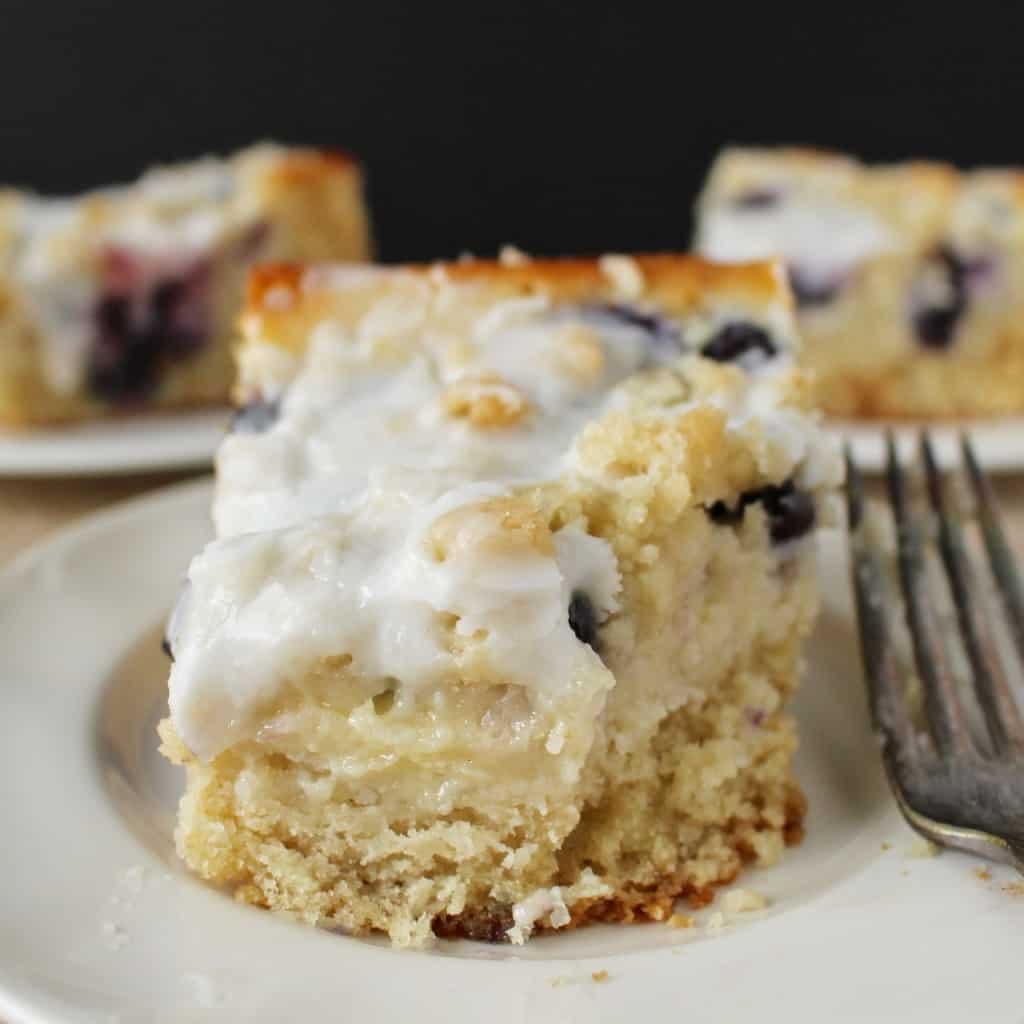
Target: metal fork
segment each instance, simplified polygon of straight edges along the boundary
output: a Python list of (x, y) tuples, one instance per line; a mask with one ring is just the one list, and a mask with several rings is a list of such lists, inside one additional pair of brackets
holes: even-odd
[[(903, 816), (914, 829), (932, 841), (1012, 865), (1024, 874), (1024, 724), (1008, 678), (1009, 658), (996, 641), (995, 615), (1002, 615), (1017, 655), (1024, 665), (1024, 591), (996, 509), (991, 485), (982, 472), (968, 438), (961, 435), (961, 451), (986, 558), (972, 558), (965, 531), (971, 522), (953, 493), (951, 477), (939, 469), (930, 439), (922, 432), (919, 445), (927, 501), (914, 502), (910, 475), (901, 463), (893, 435), (888, 435), (887, 486), (896, 534), (895, 554), (904, 614), (921, 690), (922, 713), (916, 718), (908, 694), (908, 665), (902, 665), (897, 641), (900, 602), (884, 568), (892, 560), (865, 516), (864, 486), (850, 450), (846, 448), (848, 513), (852, 576), (871, 713), (889, 781)], [(941, 619), (936, 587), (928, 585), (928, 565), (940, 563), (955, 609), (956, 627), (946, 627)], [(952, 654), (958, 636), (965, 671), (957, 672)], [(985, 728), (972, 728), (970, 710), (979, 710)], [(996, 586), (983, 590), (987, 572)]]

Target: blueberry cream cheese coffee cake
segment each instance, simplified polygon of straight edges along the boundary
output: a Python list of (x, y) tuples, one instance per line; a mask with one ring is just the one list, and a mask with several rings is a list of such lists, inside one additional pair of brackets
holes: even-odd
[(714, 260), (746, 260), (778, 256), (785, 262), (797, 300), (805, 364), (816, 371), (821, 404), (832, 414), (861, 417), (931, 417), (1004, 414), (1024, 411), (1024, 175), (1015, 171), (986, 170), (963, 173), (945, 164), (918, 162), (869, 168), (846, 156), (795, 149), (729, 149), (717, 158), (699, 202), (696, 249)]
[(262, 145), (249, 148), (228, 159), (211, 158), (149, 171), (134, 185), (99, 190), (74, 199), (53, 199), (0, 189), (0, 422), (8, 424), (46, 423), (87, 419), (123, 411), (227, 402), (234, 375), (230, 349), (248, 267), (256, 260), (357, 260), (369, 257), (370, 243), (359, 168), (351, 158), (336, 152)]
[(268, 267), (255, 272), (243, 320), (237, 419), (217, 458), (216, 539), (195, 558), (168, 629), (170, 717), (160, 725), (164, 754), (188, 769), (177, 829), (178, 852), (199, 876), (230, 888), (240, 900), (353, 933), (386, 932), (395, 945), (422, 945), (439, 935), (523, 943), (533, 932), (599, 921), (663, 920), (678, 896), (704, 903), (747, 862), (770, 863), (800, 834), (805, 803), (790, 768), (798, 737), (784, 708), (797, 683), (801, 645), (815, 612), (814, 530), (829, 519), (842, 466), (810, 406), (809, 379), (792, 361), (796, 343), (788, 287), (777, 265), (720, 266), (683, 256), (534, 261), (510, 260), (411, 267)]

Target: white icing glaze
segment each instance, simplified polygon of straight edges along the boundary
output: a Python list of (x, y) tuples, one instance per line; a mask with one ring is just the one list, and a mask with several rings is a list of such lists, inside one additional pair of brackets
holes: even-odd
[[(359, 677), (396, 680), (405, 693), (457, 675), (458, 663), (445, 629), (484, 641), (474, 652), (494, 678), (553, 696), (612, 685), (608, 672), (594, 672), (598, 657), (570, 629), (566, 611), (574, 590), (586, 592), (599, 622), (615, 610), (620, 581), (616, 560), (608, 543), (569, 524), (547, 543), (523, 544), (528, 532), (504, 530), (494, 505), (527, 485), (581, 472), (575, 442), (584, 425), (629, 400), (620, 385), (645, 365), (678, 361), (679, 352), (622, 319), (532, 298), (511, 300), (489, 309), (461, 338), (423, 327), (418, 303), (378, 305), (351, 334), (326, 321), (313, 329), (304, 361), (281, 397), (279, 419), (262, 434), (231, 434), (220, 447), (214, 517), (219, 538), (194, 560), (189, 573), (192, 592), (174, 622), (170, 707), (177, 731), (194, 753), (207, 758), (254, 731), (253, 713), (273, 700), (285, 678), (300, 684), (304, 671), (326, 656), (348, 654)], [(837, 480), (838, 460), (823, 444), (814, 418), (784, 407), (775, 369), (789, 363), (785, 355), (754, 372), (725, 407), (731, 430), (749, 434), (758, 457), (820, 481)], [(496, 403), (513, 421), (490, 427), (474, 423), (452, 394)], [(261, 358), (275, 385), (283, 368)]]
[(828, 492), (840, 486), (845, 475), (838, 441), (830, 435), (816, 428), (816, 418), (786, 405), (778, 390), (777, 379), (770, 374), (757, 374), (750, 388), (728, 398), (714, 397), (710, 401), (724, 410), (728, 416), (729, 431), (748, 438), (763, 473), (780, 452), (786, 465), (793, 467), (792, 477), (801, 488), (815, 492)]
[[(380, 310), (365, 319), (353, 339), (328, 322), (314, 329), (304, 365), (282, 399), (281, 418), (269, 432), (259, 435), (234, 434), (225, 439), (217, 456), (218, 488), (213, 513), (219, 535), (277, 528), (338, 511), (368, 488), (399, 491), (425, 475), (447, 489), (463, 480), (491, 480), (507, 485), (555, 478), (580, 427), (601, 412), (611, 387), (642, 366), (650, 354), (647, 334), (638, 328), (603, 324), (601, 336), (604, 368), (593, 380), (576, 377), (561, 368), (556, 332), (570, 323), (567, 315), (513, 301), (492, 310), (474, 331), (479, 353), (468, 367), (444, 365), (444, 354), (453, 339), (446, 336), (428, 337), (397, 366), (376, 346), (381, 336)], [(513, 429), (482, 430), (446, 414), (441, 401), (443, 390), (463, 379), (490, 371), (528, 398), (530, 413)], [(388, 321), (388, 330), (409, 326), (405, 313)]]
[(445, 646), (441, 613), (459, 616), (456, 633), (466, 638), (482, 632), (488, 636), (477, 656), (486, 658), (496, 677), (558, 691), (585, 677), (594, 653), (573, 635), (565, 613), (572, 591), (586, 579), (604, 599), (596, 610), (602, 618), (613, 609), (620, 579), (608, 545), (570, 526), (556, 534), (556, 557), (517, 551), (506, 556), (468, 547), (439, 564), (431, 551), (429, 532), (435, 520), (461, 503), (471, 503), (502, 489), (477, 483), (422, 507), (398, 505), (393, 495), (368, 501), (352, 515), (325, 517), (289, 530), (246, 534), (210, 545), (191, 565), (189, 595), (174, 624), (170, 707), (178, 730), (198, 756), (208, 757), (249, 733), (248, 714), (255, 703), (273, 699), (283, 679), (301, 677), (296, 667), (345, 651), (369, 679), (399, 678), (405, 691), (439, 681), (456, 670), (456, 662)]
[(709, 258), (722, 261), (745, 261), (779, 257), (791, 268), (797, 268), (810, 284), (830, 285), (863, 262), (893, 246), (893, 237), (887, 226), (867, 210), (819, 197), (788, 196), (783, 193), (775, 204), (765, 207), (745, 208), (725, 202), (707, 209), (702, 216), (697, 243), (698, 250)]

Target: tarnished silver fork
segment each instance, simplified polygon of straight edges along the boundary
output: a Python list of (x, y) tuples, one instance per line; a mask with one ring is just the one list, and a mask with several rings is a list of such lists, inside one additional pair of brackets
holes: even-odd
[[(1012, 686), (1013, 653), (1024, 665), (1024, 590), (998, 514), (991, 487), (966, 436), (961, 437), (964, 475), (973, 508), (966, 511), (949, 475), (940, 470), (928, 435), (920, 437), (921, 489), (927, 497), (916, 502), (912, 478), (901, 461), (893, 436), (888, 437), (887, 487), (895, 535), (895, 552), (888, 551), (866, 513), (865, 489), (849, 448), (846, 452), (851, 568), (871, 714), (891, 788), (907, 823), (930, 840), (1015, 866), (1024, 873), (1024, 725)], [(947, 606), (954, 605), (956, 625), (943, 621), (936, 583), (948, 586)], [(970, 526), (980, 534), (985, 557), (973, 557), (965, 533)], [(904, 657), (898, 639), (903, 617), (913, 655)], [(920, 710), (910, 700), (913, 661), (920, 687)], [(894, 556), (900, 586), (889, 583)], [(998, 643), (997, 616), (1003, 616), (1003, 644)], [(934, 575), (940, 565), (945, 584)]]

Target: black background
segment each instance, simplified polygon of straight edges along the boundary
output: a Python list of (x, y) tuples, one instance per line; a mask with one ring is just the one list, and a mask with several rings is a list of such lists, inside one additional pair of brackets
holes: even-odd
[(340, 145), (359, 154), (366, 163), (381, 254), (389, 260), (492, 252), (506, 240), (538, 253), (686, 247), (692, 197), (715, 150), (725, 142), (801, 142), (849, 149), (871, 159), (940, 156), (963, 164), (1024, 162), (1021, 113), (1024, 106), (1024, 3), (1011, 3), (752, 5), (712, 0), (685, 4), (541, 2), (453, 4), (387, 0), (347, 3), (86, 2), (0, 2), (0, 179), (46, 191), (67, 191), (133, 176), (147, 163), (227, 150), (261, 138)]

